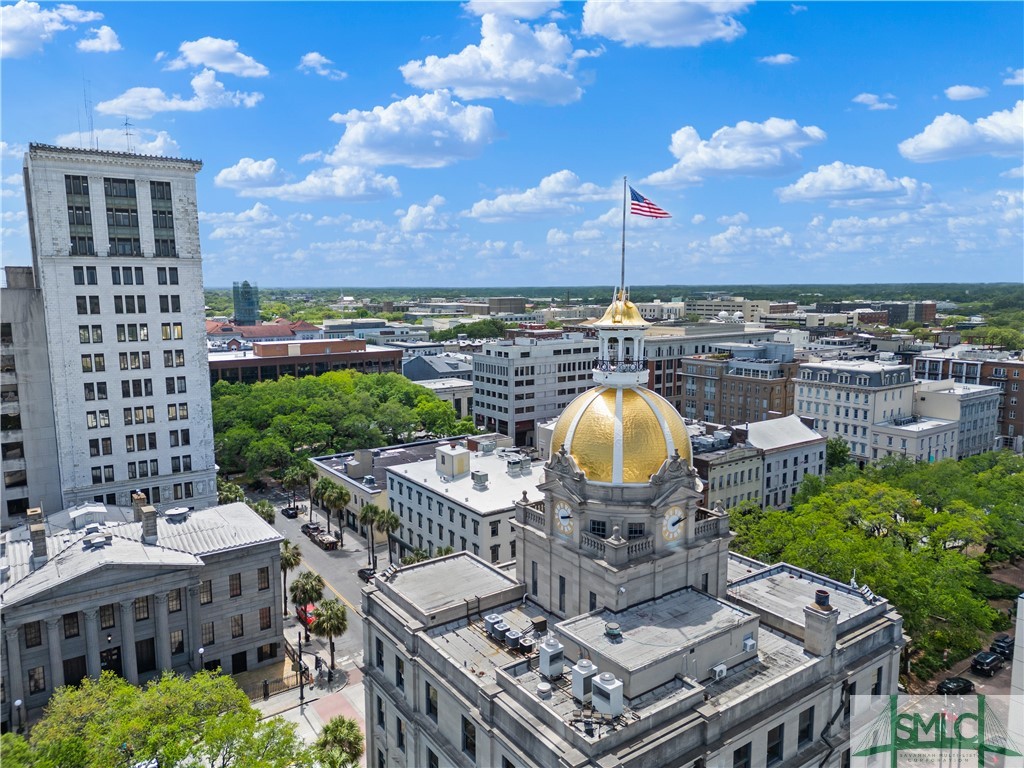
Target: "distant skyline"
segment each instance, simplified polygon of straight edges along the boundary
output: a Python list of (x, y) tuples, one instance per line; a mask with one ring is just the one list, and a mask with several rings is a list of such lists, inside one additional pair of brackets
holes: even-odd
[(618, 281), (623, 178), (673, 217), (627, 221), (627, 283), (687, 285), (1024, 281), (1024, 3), (558, 2), (522, 0), (453, 2), (181, 3), (145, 2), (50, 4), (22, 1), (2, 5), (0, 155), (3, 263), (31, 263), (20, 167), (28, 142), (125, 150), (202, 159), (198, 193), (206, 285), (223, 288), (243, 279), (269, 287), (465, 287), (609, 285)]

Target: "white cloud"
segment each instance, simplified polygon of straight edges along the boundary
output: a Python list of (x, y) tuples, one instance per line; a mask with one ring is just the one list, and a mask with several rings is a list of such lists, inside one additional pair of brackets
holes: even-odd
[(989, 91), (987, 87), (980, 87), (964, 85), (955, 85), (945, 89), (944, 93), (948, 99), (955, 101), (962, 101), (982, 98), (988, 95)]
[(400, 216), (399, 227), (403, 233), (416, 233), (426, 231), (444, 231), (452, 228), (447, 215), (439, 213), (438, 209), (445, 204), (445, 198), (435, 194), (424, 207), (417, 204), (410, 205), (407, 210), (399, 210), (396, 214)]
[(1001, 177), (1008, 178), (1024, 178), (1024, 166), (1018, 166), (1000, 174)]
[(79, 51), (86, 52), (107, 53), (122, 50), (117, 34), (111, 27), (104, 25), (98, 28), (94, 28), (89, 31), (94, 35), (90, 38), (84, 38), (78, 41), (76, 47)]
[(1024, 85), (1024, 69), (1019, 69), (1007, 68), (1004, 73), (1006, 76), (1002, 83), (1005, 85)]
[(284, 180), (283, 175), (278, 166), (275, 158), (268, 158), (264, 160), (257, 160), (247, 157), (243, 157), (233, 166), (224, 169), (218, 172), (214, 180), (215, 185), (235, 189), (250, 187), (260, 187), (277, 184)]
[(669, 150), (678, 160), (671, 168), (649, 175), (644, 183), (672, 185), (676, 184), (697, 183), (710, 176), (745, 175), (768, 175), (786, 172), (798, 166), (802, 148), (823, 142), (826, 138), (826, 132), (816, 126), (801, 127), (796, 121), (772, 117), (762, 123), (742, 121), (735, 126), (718, 128), (709, 139), (703, 140), (693, 126), (685, 126), (673, 134)]
[(495, 222), (527, 217), (537, 217), (575, 213), (581, 211), (576, 203), (612, 199), (616, 196), (611, 190), (594, 184), (581, 182), (575, 174), (568, 170), (563, 170), (543, 178), (538, 185), (523, 192), (502, 194), (493, 199), (477, 201), (465, 215), (485, 222)]
[(378, 106), (369, 111), (353, 110), (332, 115), (331, 121), (346, 124), (345, 132), (325, 161), (332, 165), (358, 165), (367, 166), (396, 165), (419, 168), (436, 168), (448, 166), (460, 160), (475, 157), (498, 136), (492, 109), (480, 106), (466, 106), (453, 100), (448, 92), (443, 90), (420, 96), (411, 96), (384, 107)]
[[(58, 135), (53, 142), (58, 146), (92, 148), (94, 139), (100, 149), (126, 152), (126, 138), (122, 129), (99, 129), (92, 132), (74, 132)], [(139, 154), (172, 157), (178, 157), (182, 154), (179, 145), (167, 132), (135, 127), (132, 131), (132, 151)]]
[(467, 46), (461, 52), (442, 57), (431, 55), (422, 60), (412, 60), (399, 68), (407, 82), (425, 90), (447, 88), (463, 99), (504, 98), (513, 102), (540, 102), (552, 104), (564, 104), (578, 100), (583, 93), (574, 76), (578, 56), (574, 54), (572, 43), (554, 24), (534, 26), (494, 14), (485, 14), (481, 20), (481, 43)]
[(280, 220), (265, 203), (257, 202), (250, 209), (239, 212), (223, 212), (219, 213), (209, 212), (199, 212), (199, 221), (210, 224), (231, 224), (244, 223), (263, 224)]
[(795, 63), (799, 60), (796, 56), (786, 53), (781, 53), (779, 54), (762, 57), (758, 59), (759, 62), (771, 65), (786, 65)]
[(868, 203), (913, 204), (920, 202), (922, 195), (928, 191), (928, 186), (908, 177), (891, 178), (881, 169), (864, 166), (856, 166), (836, 161), (828, 165), (820, 165), (817, 170), (807, 173), (791, 185), (776, 190), (780, 200), (784, 202), (829, 200), (835, 205), (841, 204), (852, 205)]
[(791, 15), (795, 15), (801, 12), (807, 11), (808, 7), (804, 5), (792, 4), (790, 10)]
[(727, 0), (716, 0), (708, 2), (651, 2), (647, 0), (621, 0), (617, 2), (606, 2), (602, 0), (587, 0), (583, 10), (583, 34), (607, 37), (628, 46), (641, 45), (651, 47), (695, 47), (711, 41), (732, 41), (745, 33), (745, 28), (734, 16), (746, 10), (750, 2), (731, 2)]
[(26, 150), (27, 152), (27, 146), (25, 145), (14, 143), (10, 143), (6, 141), (0, 141), (0, 157), (22, 158)]
[(960, 116), (946, 113), (937, 117), (921, 133), (898, 144), (899, 153), (904, 157), (915, 162), (928, 162), (987, 154), (1002, 156), (1019, 154), (1024, 148), (1024, 101), (1018, 101), (1014, 108), (995, 112), (972, 123)]
[(179, 70), (191, 67), (209, 69), (219, 72), (244, 77), (262, 77), (269, 74), (269, 69), (253, 58), (240, 52), (236, 41), (206, 36), (194, 41), (184, 41), (179, 47), (180, 55), (166, 64), (165, 70)]
[(559, 0), (469, 0), (464, 7), (474, 15), (481, 16), (492, 14), (522, 19), (535, 19), (560, 6)]
[(302, 55), (298, 69), (307, 73), (311, 72), (327, 78), (331, 80), (339, 81), (347, 78), (347, 73), (330, 67), (335, 63), (318, 52), (313, 51)]
[(860, 93), (852, 99), (853, 102), (867, 106), (870, 111), (887, 110), (897, 109), (897, 105), (891, 102), (896, 98), (891, 94), (886, 94), (883, 96), (871, 93)]
[(259, 243), (264, 247), (298, 236), (298, 228), (289, 221), (283, 222), (265, 203), (257, 202), (250, 209), (239, 212), (224, 212), (218, 213), (200, 212), (199, 216), (200, 222), (213, 226), (208, 237), (215, 241), (227, 241), (230, 246), (243, 245), (247, 248), (251, 248), (252, 243)]
[[(312, 172), (298, 182), (280, 182), (275, 163), (273, 182), (261, 183), (244, 173), (238, 164), (221, 172), (215, 180), (216, 185), (234, 188), (241, 197), (267, 197), (300, 202), (324, 199), (369, 200), (398, 196), (399, 192), (399, 182), (392, 176), (385, 176), (374, 171), (354, 166), (341, 166), (333, 168), (322, 168)], [(220, 176), (227, 171), (232, 171), (230, 175)]]
[(727, 216), (725, 215), (721, 216), (716, 219), (717, 223), (721, 225), (737, 225), (744, 224), (749, 222), (749, 216), (744, 212), (739, 212), (735, 214)]
[(15, 58), (27, 56), (42, 49), (45, 44), (51, 41), (57, 32), (75, 28), (75, 24), (99, 21), (104, 17), (102, 13), (82, 10), (71, 4), (60, 4), (55, 7), (49, 6), (44, 9), (39, 3), (20, 0), (15, 4), (0, 7), (0, 27), (4, 31), (0, 37), (0, 58)]
[(552, 228), (547, 232), (546, 241), (549, 246), (559, 246), (567, 244), (571, 238), (563, 231), (556, 228)]
[(706, 221), (706, 217), (702, 214), (695, 214), (691, 219), (691, 223), (695, 225), (699, 225)]
[(712, 236), (707, 241), (708, 250), (720, 254), (733, 254), (750, 251), (752, 249), (765, 249), (788, 248), (793, 245), (792, 235), (781, 227), (761, 228), (751, 228), (734, 225), (728, 227), (725, 231)]
[(241, 107), (252, 108), (263, 99), (263, 93), (253, 92), (228, 91), (223, 84), (216, 80), (216, 74), (207, 68), (191, 79), (194, 95), (187, 100), (176, 94), (169, 97), (162, 89), (153, 87), (133, 87), (113, 99), (101, 102), (95, 108), (100, 114), (126, 115), (138, 118), (147, 118), (157, 113), (173, 111), (196, 112), (214, 108)]

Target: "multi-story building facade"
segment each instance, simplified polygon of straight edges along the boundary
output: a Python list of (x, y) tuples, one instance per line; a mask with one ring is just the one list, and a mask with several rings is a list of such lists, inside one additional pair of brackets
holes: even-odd
[(720, 317), (723, 312), (731, 316), (738, 312), (745, 322), (759, 322), (762, 315), (768, 314), (775, 307), (775, 302), (768, 300), (748, 300), (742, 297), (717, 297), (708, 299), (689, 299), (685, 302), (687, 313), (695, 314), (704, 319), (712, 319)]
[[(761, 477), (764, 467), (764, 458), (760, 450), (746, 443), (733, 444), (731, 430), (722, 430), (723, 438), (716, 438), (714, 432), (710, 435), (694, 436), (692, 430), (693, 465), (702, 480), (703, 488), (703, 505), (713, 507), (719, 504), (727, 510), (745, 501), (751, 501), (760, 504), (763, 482)], [(711, 445), (707, 446), (706, 440), (710, 440)]]
[(419, 385), (431, 390), (438, 399), (452, 404), (458, 418), (463, 418), (472, 415), (473, 397), (473, 387), (472, 382), (461, 378), (438, 378), (434, 379), (416, 381)]
[(49, 511), (60, 510), (62, 503), (60, 470), (57, 459), (53, 401), (42, 298), (30, 267), (5, 267), (6, 285), (0, 292), (0, 452), (3, 475), (3, 502), (0, 508), (0, 531), (19, 523), (32, 505)]
[(998, 387), (973, 384), (963, 384), (947, 379), (946, 381), (917, 381), (915, 390), (914, 411), (918, 415), (958, 422), (958, 432), (956, 457), (962, 458), (995, 449), (1002, 443), (998, 439), (998, 411), (1003, 394)]
[[(110, 669), (132, 683), (145, 683), (167, 670), (221, 669), (231, 675), (267, 664), (281, 657), (282, 628), (280, 561), (280, 535), (242, 502), (190, 512), (185, 507), (162, 514), (140, 500), (134, 509), (88, 503), (45, 517), (35, 509), (27, 523), (3, 534), (4, 562), (0, 592), (4, 617), (2, 676), (4, 695), (0, 710), (4, 723), (34, 718), (56, 689)], [(13, 704), (22, 701), (22, 710), (14, 718)]]
[(367, 758), (373, 766), (533, 766), (537, 765), (700, 766), (838, 766), (850, 764), (848, 719), (857, 708), (855, 693), (894, 694), (903, 640), (901, 619), (884, 598), (782, 563), (771, 566), (729, 554), (729, 521), (725, 511), (702, 508), (685, 425), (672, 405), (644, 386), (644, 319), (622, 293), (598, 324), (600, 350), (593, 373), (597, 386), (575, 399), (556, 421), (552, 443), (560, 446), (544, 466), (540, 501), (520, 500), (514, 505), (518, 542), (514, 574), (463, 552), (399, 569), (363, 591)]
[(469, 551), (491, 563), (507, 562), (516, 558), (516, 535), (510, 521), (514, 515), (514, 501), (523, 497), (539, 500), (531, 459), (515, 451), (496, 449), (494, 443), (488, 441), (475, 452), (460, 444), (439, 444), (432, 460), (390, 466), (387, 470), (388, 507), (403, 523), (397, 538), (402, 555), (418, 549), (432, 557), (437, 549), (449, 547), (456, 551)]
[(809, 475), (821, 476), (825, 474), (825, 464), (826, 438), (806, 425), (798, 416), (791, 415), (783, 418), (752, 423), (747, 426), (747, 443), (761, 451), (764, 463), (761, 497), (764, 504), (783, 509), (792, 506), (792, 498), (805, 477)]
[(208, 364), (211, 384), (221, 381), (250, 383), (275, 380), (285, 376), (301, 377), (339, 370), (354, 370), (361, 373), (400, 373), (402, 355), (400, 351), (368, 344), (364, 341), (353, 339), (334, 339), (328, 340), (254, 343), (251, 350), (209, 351)]
[(31, 144), (25, 158), (25, 184), (35, 280), (41, 294), (52, 388), (52, 400), (63, 507), (93, 500), (126, 506), (137, 488), (156, 506), (210, 506), (216, 502), (215, 469), (203, 306), (203, 288), (195, 182), (201, 163), (195, 161)]
[(900, 455), (917, 462), (929, 462), (956, 457), (959, 431), (958, 422), (942, 419), (913, 415), (894, 418), (872, 425), (872, 434), (871, 459), (875, 460), (890, 455)]
[(247, 281), (233, 283), (233, 298), (234, 322), (241, 326), (255, 326), (260, 323), (259, 300), (259, 291), (258, 286)]
[(796, 416), (813, 419), (814, 429), (826, 437), (840, 437), (850, 445), (851, 457), (862, 464), (873, 458), (873, 426), (912, 416), (914, 384), (909, 366), (874, 362), (837, 360), (819, 363), (805, 363), (800, 366), (796, 395)]

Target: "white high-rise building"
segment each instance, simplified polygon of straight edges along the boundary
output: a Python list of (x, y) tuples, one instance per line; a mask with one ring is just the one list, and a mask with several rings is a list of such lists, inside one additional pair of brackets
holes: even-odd
[(35, 284), (41, 295), (51, 382), (57, 460), (64, 508), (89, 500), (128, 506), (131, 492), (138, 489), (158, 508), (183, 506), (201, 508), (217, 503), (195, 176), (202, 166), (199, 161), (31, 144), (25, 158), (25, 182)]

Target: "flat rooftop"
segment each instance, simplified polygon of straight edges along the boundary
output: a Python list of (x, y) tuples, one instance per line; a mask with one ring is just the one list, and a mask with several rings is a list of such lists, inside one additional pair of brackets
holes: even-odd
[(386, 470), (392, 466), (433, 459), (436, 447), (442, 442), (450, 442), (446, 439), (399, 445), (373, 450), (373, 468), (365, 471), (360, 470), (360, 477), (348, 476), (346, 467), (355, 461), (354, 454), (350, 452), (319, 457), (312, 459), (318, 464), (338, 474), (346, 477), (353, 482), (361, 483), (364, 477), (372, 475), (375, 479), (375, 486), (366, 486), (370, 491), (384, 490), (386, 486)]
[[(387, 353), (396, 351), (392, 348), (366, 343), (365, 349), (349, 350), (333, 350), (329, 352), (311, 353), (305, 353), (301, 355), (272, 355), (260, 356), (254, 355), (252, 349), (228, 350), (224, 351), (211, 349), (207, 352), (209, 361), (248, 360), (273, 361), (288, 359), (286, 360), (300, 361), (305, 357), (311, 357), (325, 355), (358, 355), (370, 353)], [(284, 339), (279, 343), (296, 344), (303, 344), (303, 341)], [(328, 344), (332, 339), (322, 339), (320, 340), (309, 340), (313, 343), (324, 344), (325, 340)]]
[(475, 600), (478, 596), (491, 594), (519, 585), (515, 579), (489, 566), (478, 558), (461, 553), (450, 556), (429, 560), (399, 569), (387, 582), (392, 589), (398, 591), (413, 605), (426, 615), (434, 614), (445, 608), (465, 605), (466, 600)]

